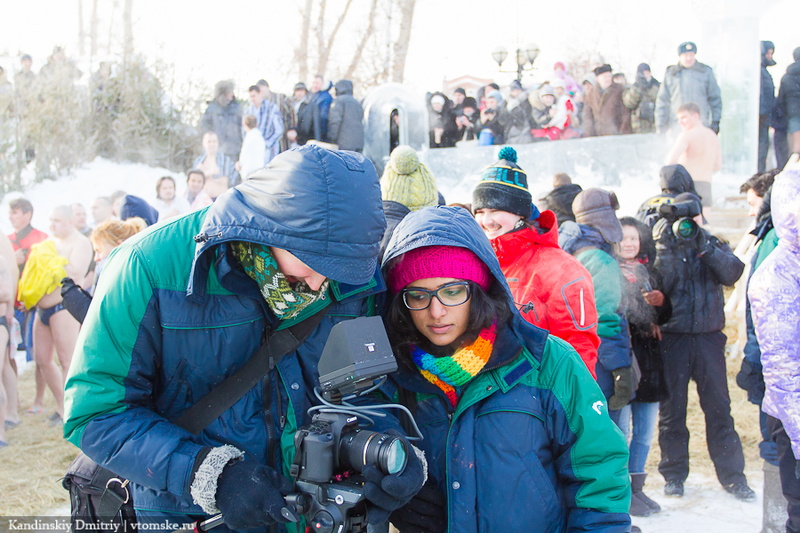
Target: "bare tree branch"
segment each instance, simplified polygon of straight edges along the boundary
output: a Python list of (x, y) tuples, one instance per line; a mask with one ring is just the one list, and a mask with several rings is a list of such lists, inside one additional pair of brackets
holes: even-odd
[(317, 73), (324, 74), (320, 69), (321, 58), (323, 53), (325, 44), (324, 33), (324, 21), (327, 4), (326, 0), (321, 0), (320, 3), (316, 26), (317, 56)]
[(392, 82), (403, 83), (405, 64), (408, 52), (416, 0), (404, 0), (401, 4), (401, 18), (400, 29), (398, 37), (394, 44), (394, 60), (392, 68)]
[(302, 19), (302, 23), (299, 42), (295, 52), (295, 62), (298, 66), (298, 80), (308, 80), (308, 44), (310, 31), (312, 8), (313, 10), (313, 0), (305, 0), (305, 8), (301, 13)]
[(369, 14), (369, 20), (368, 25), (362, 36), (349, 66), (344, 76), (345, 79), (352, 79), (353, 76), (360, 62), (368, 40), (374, 31), (376, 15), (378, 4), (378, 0), (372, 0), (372, 5)]
[(325, 48), (320, 50), (318, 73), (323, 74), (326, 72), (331, 50), (336, 37), (343, 23), (352, 4), (352, 0), (348, 0), (342, 13), (339, 17), (329, 37)]

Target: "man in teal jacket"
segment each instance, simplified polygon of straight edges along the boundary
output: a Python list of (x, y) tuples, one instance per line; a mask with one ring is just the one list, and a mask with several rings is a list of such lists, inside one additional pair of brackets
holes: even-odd
[[(291, 488), (286, 475), (294, 453), (294, 431), (311, 421), (306, 411), (315, 402), (312, 388), (318, 384), (317, 362), (333, 324), (373, 312), (375, 295), (384, 288), (377, 273), (377, 252), (385, 227), (378, 179), (372, 164), (361, 155), (309, 146), (283, 153), (241, 185), (228, 191), (210, 207), (150, 228), (116, 249), (109, 258), (81, 332), (66, 388), (65, 437), (99, 464), (130, 480), (138, 521), (186, 523), (220, 511), (230, 529), (254, 529), (285, 521), (280, 514), (284, 496)], [(269, 374), (197, 436), (171, 423), (247, 361), (269, 333), (301, 322), (322, 309), (328, 309), (321, 323), (297, 349), (283, 357)], [(398, 498), (390, 489), (382, 500), (386, 513), (406, 502), (410, 494)], [(415, 490), (423, 484), (420, 478), (396, 480)]]

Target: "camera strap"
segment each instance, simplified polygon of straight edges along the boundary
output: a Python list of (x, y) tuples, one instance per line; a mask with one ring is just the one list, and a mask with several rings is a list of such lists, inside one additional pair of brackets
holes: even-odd
[(173, 423), (193, 434), (197, 435), (223, 413), (231, 407), (275, 367), (278, 362), (288, 353), (295, 350), (316, 329), (328, 309), (327, 305), (324, 309), (295, 325), (272, 334), (268, 338), (242, 367), (213, 389), (185, 412)]

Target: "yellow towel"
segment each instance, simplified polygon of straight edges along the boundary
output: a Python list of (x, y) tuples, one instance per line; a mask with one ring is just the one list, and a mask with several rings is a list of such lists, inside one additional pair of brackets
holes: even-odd
[(32, 246), (29, 256), (19, 281), (17, 299), (28, 309), (32, 309), (42, 297), (59, 287), (62, 279), (67, 276), (64, 266), (69, 263), (67, 259), (58, 254), (54, 240), (46, 240)]

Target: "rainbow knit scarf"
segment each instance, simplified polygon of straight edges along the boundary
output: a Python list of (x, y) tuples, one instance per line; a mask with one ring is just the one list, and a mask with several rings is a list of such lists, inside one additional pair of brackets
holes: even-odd
[(455, 408), (463, 386), (473, 379), (476, 374), (483, 368), (491, 355), (497, 332), (496, 323), (489, 328), (482, 330), (478, 337), (472, 344), (459, 348), (453, 355), (445, 357), (436, 357), (413, 345), (411, 347), (412, 358), (422, 375), (430, 382), (442, 389), (450, 401), (451, 405)]

